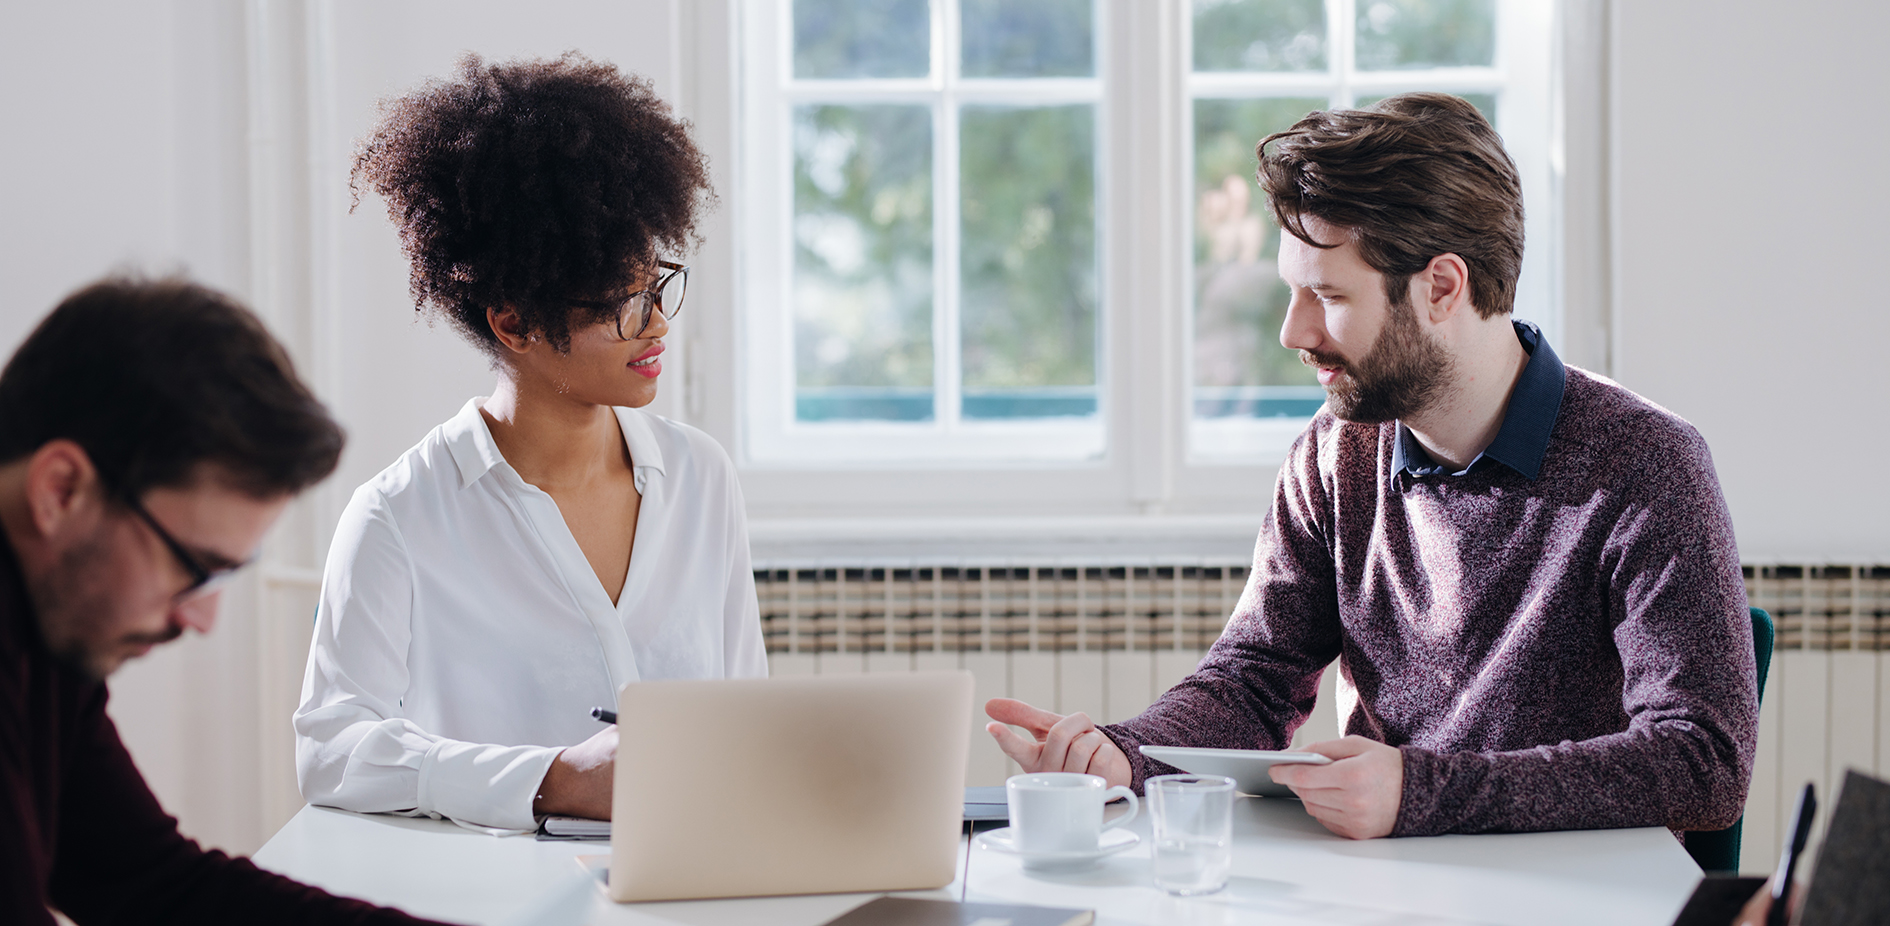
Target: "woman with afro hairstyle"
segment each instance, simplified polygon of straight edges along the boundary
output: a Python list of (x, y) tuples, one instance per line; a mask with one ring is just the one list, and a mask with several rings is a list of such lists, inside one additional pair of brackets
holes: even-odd
[(353, 181), (384, 198), (411, 265), (411, 292), (420, 309), (447, 320), (491, 360), (498, 383), (357, 490), (340, 521), (327, 562), (296, 730), (298, 779), (308, 802), (358, 811), (427, 814), (493, 830), (528, 830), (545, 813), (608, 818), (617, 736), (588, 716), (592, 706), (614, 706), (619, 687), (643, 679), (757, 677), (766, 673), (740, 487), (726, 453), (703, 432), (640, 410), (656, 396), (669, 318), (682, 308), (687, 272), (674, 258), (698, 242), (697, 213), (713, 202), (704, 157), (647, 81), (569, 52), (559, 59), (489, 63), (468, 55), (453, 76), (384, 103), (380, 124), (357, 151)]

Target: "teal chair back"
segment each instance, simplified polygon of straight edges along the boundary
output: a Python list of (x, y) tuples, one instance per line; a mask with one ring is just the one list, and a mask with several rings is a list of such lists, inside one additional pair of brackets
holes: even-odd
[[(1686, 833), (1685, 849), (1706, 873), (1732, 873), (1738, 870), (1741, 844), (1743, 817), (1727, 829), (1715, 831), (1691, 831)], [(1767, 612), (1758, 608), (1750, 608), (1757, 676), (1757, 693), (1762, 702), (1776, 632), (1772, 620)]]

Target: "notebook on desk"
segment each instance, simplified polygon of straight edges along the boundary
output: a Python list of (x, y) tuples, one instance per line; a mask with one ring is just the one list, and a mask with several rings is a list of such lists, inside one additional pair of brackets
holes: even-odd
[(546, 816), (540, 823), (535, 836), (539, 841), (608, 841), (611, 833), (611, 821), (565, 816)]
[[(978, 824), (982, 828), (1008, 824), (1008, 802), (1004, 786), (975, 786), (965, 788), (963, 821)], [(610, 821), (554, 815), (543, 818), (536, 832), (538, 841), (609, 841), (611, 833)]]
[(768, 679), (642, 682), (624, 687), (618, 704), (619, 750), (615, 768), (609, 894), (619, 902), (816, 893), (933, 889), (954, 880), (962, 830), (963, 788), (972, 703), (972, 676), (960, 671), (851, 676), (810, 676)]

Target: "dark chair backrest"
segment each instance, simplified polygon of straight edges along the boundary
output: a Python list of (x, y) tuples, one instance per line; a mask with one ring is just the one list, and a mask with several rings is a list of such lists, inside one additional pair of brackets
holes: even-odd
[[(1715, 831), (1692, 831), (1686, 833), (1685, 848), (1704, 872), (1712, 873), (1737, 872), (1739, 864), (1743, 817), (1727, 829)], [(1754, 650), (1757, 674), (1757, 695), (1762, 702), (1774, 643), (1775, 633), (1773, 621), (1766, 611), (1757, 607), (1749, 609), (1753, 633)]]

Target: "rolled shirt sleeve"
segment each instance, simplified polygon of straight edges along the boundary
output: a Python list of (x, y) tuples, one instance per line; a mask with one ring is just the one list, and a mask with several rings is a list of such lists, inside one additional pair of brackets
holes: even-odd
[(412, 580), (411, 562), (385, 498), (371, 486), (362, 487), (343, 514), (330, 555), (300, 707), (295, 714), (298, 779), (303, 796), (311, 803), (362, 812), (387, 812), (446, 817), (462, 823), (511, 830), (530, 830), (536, 825), (531, 808), (539, 786), (561, 747), (470, 743), (432, 734), (400, 715), (400, 703), (408, 685)]

